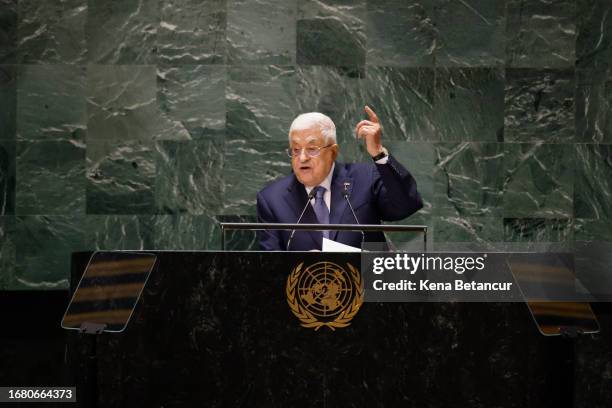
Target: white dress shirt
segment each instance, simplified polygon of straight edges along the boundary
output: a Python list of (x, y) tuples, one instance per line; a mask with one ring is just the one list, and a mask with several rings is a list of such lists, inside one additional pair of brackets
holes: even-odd
[(375, 163), (380, 164), (386, 164), (388, 161), (389, 156), (388, 155), (376, 161)]

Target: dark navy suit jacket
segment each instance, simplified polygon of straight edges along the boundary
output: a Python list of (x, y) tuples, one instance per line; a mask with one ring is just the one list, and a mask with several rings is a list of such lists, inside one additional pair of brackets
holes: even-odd
[[(410, 173), (390, 155), (386, 164), (364, 163), (344, 164), (336, 162), (331, 183), (330, 223), (347, 224), (356, 224), (355, 220), (342, 193), (344, 189), (344, 183), (349, 182), (350, 200), (360, 224), (379, 224), (383, 221), (394, 221), (403, 219), (422, 208), (422, 200), (417, 190), (416, 182)], [(305, 187), (291, 174), (272, 183), (259, 192), (257, 198), (257, 207), (258, 221), (264, 223), (296, 223), (308, 199)], [(262, 250), (287, 250), (287, 244), (291, 231), (274, 230), (258, 231), (260, 246)], [(296, 231), (288, 250), (305, 250), (321, 249), (322, 239), (322, 232)], [(361, 247), (362, 236), (361, 232), (345, 231), (330, 231), (330, 239), (352, 246)], [(318, 223), (314, 210), (309, 204), (300, 223)], [(384, 234), (378, 233), (365, 233), (365, 240), (372, 242), (385, 242)]]

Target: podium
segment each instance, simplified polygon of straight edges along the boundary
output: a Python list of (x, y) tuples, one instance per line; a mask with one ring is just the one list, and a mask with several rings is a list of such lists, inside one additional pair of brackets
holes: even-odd
[[(149, 406), (179, 407), (188, 406), (310, 407), (435, 406), (560, 406), (573, 399), (574, 343), (562, 338), (548, 338), (538, 335), (525, 304), (365, 303), (348, 327), (333, 331), (325, 328), (316, 331), (302, 327), (288, 307), (285, 289), (287, 277), (296, 264), (329, 261), (359, 265), (359, 253), (281, 252), (188, 252), (147, 251), (157, 255), (158, 268), (151, 274), (126, 330), (120, 334), (102, 333), (97, 338), (98, 367), (97, 380), (99, 405), (104, 407)], [(78, 371), (86, 365), (86, 354), (78, 340), (78, 334), (71, 333), (70, 354)], [(75, 253), (73, 257), (72, 284), (78, 282), (92, 253)]]

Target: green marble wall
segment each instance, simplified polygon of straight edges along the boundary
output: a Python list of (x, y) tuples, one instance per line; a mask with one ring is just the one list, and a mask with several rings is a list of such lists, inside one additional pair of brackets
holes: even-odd
[[(423, 0), (169, 0), (0, 0), (0, 289), (66, 288), (71, 251), (97, 249), (212, 249), (221, 246), (216, 220), (253, 219), (256, 192), (266, 183), (291, 170), (283, 151), (290, 122), (298, 112), (316, 110), (327, 113), (336, 121), (343, 160), (367, 160), (364, 150), (351, 134), (366, 102), (375, 108), (383, 122), (386, 145), (416, 175), (426, 208), (406, 222), (429, 224), (434, 242), (564, 242), (612, 239), (612, 3), (608, 0)], [(252, 235), (231, 236), (231, 244), (252, 242)]]

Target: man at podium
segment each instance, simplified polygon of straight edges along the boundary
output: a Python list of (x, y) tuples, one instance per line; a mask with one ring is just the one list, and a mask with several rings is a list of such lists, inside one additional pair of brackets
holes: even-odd
[[(364, 106), (369, 119), (358, 122), (355, 129), (356, 137), (364, 140), (367, 151), (372, 158), (372, 163), (354, 163), (348, 164), (336, 162), (339, 150), (336, 140), (336, 129), (332, 120), (324, 114), (313, 112), (301, 114), (290, 125), (288, 154), (291, 159), (293, 173), (273, 182), (260, 191), (257, 196), (257, 209), (258, 221), (262, 223), (379, 224), (383, 221), (397, 221), (405, 218), (422, 208), (422, 201), (413, 176), (381, 145), (382, 132), (378, 117), (370, 107)], [(262, 250), (321, 250), (323, 237), (354, 247), (361, 247), (362, 238), (370, 242), (386, 242), (383, 232), (369, 232), (364, 235), (356, 231), (297, 231), (265, 230), (257, 232), (260, 246)], [(355, 213), (350, 210), (349, 201)]]

